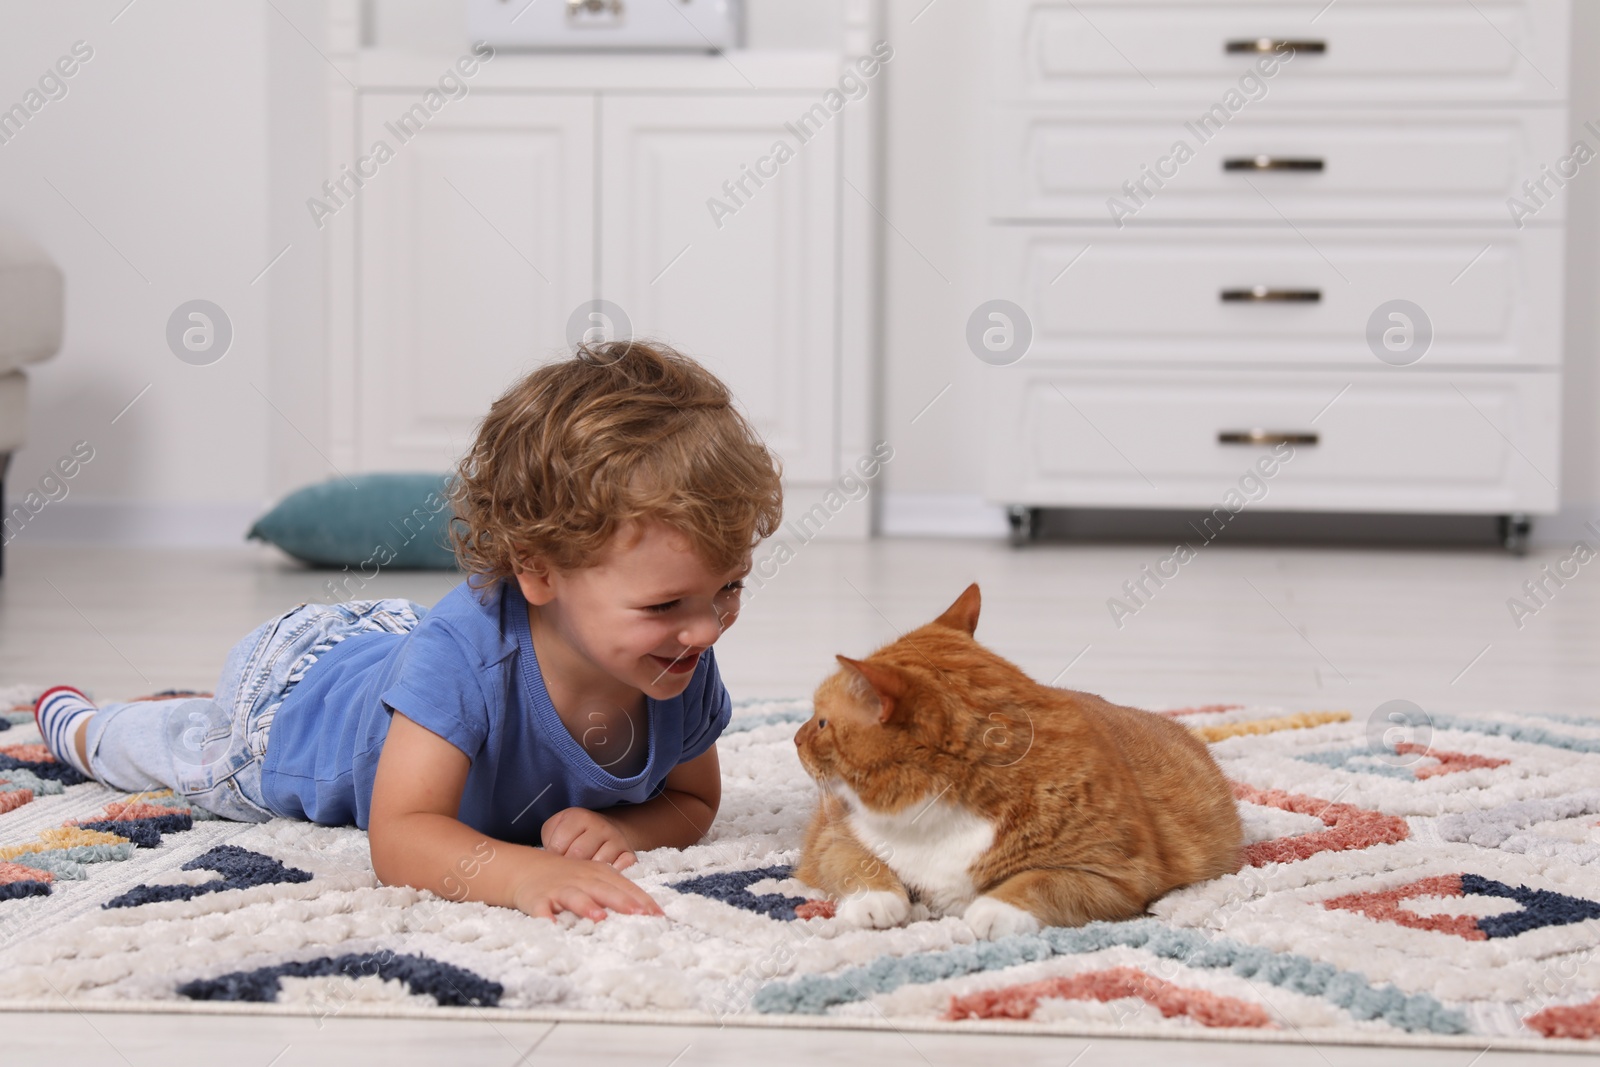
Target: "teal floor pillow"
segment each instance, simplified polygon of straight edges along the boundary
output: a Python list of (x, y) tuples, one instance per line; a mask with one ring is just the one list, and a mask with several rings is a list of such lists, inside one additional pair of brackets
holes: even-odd
[(312, 565), (355, 568), (454, 569), (456, 564), (447, 533), (452, 514), (446, 490), (450, 475), (426, 473), (370, 473), (334, 479), (294, 491), (254, 523), (246, 537), (271, 543), (292, 557)]

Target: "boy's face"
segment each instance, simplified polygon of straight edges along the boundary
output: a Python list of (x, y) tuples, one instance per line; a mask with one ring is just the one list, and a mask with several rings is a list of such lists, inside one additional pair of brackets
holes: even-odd
[[(517, 574), (518, 582), (530, 604), (537, 605), (540, 628), (547, 626), (573, 656), (570, 665), (586, 675), (594, 667), (615, 681), (658, 700), (682, 694), (697, 667), (699, 656), (736, 620), (748, 561), (729, 573), (711, 573), (683, 534), (658, 523), (620, 529), (597, 564), (574, 571), (545, 570)], [(559, 661), (547, 666), (559, 671), (565, 665)]]

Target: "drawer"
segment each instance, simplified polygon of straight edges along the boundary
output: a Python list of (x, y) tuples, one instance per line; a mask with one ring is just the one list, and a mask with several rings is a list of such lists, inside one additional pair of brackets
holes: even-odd
[[(1233, 490), (1261, 510), (1318, 510), (1457, 513), (1547, 512), (1558, 505), (1560, 374), (1553, 372), (1430, 372), (1392, 368), (1347, 373), (1276, 371), (1102, 371), (1033, 362), (1031, 357), (1011, 366), (985, 368), (987, 461), (986, 496), (1010, 504), (1213, 509)], [(1275, 447), (1288, 457), (1269, 478), (1244, 479), (1275, 446), (1225, 443), (1226, 437), (1255, 431), (1296, 436), (1301, 443)]]
[(1391, 101), (1466, 102), (1561, 101), (1568, 95), (1568, 0), (1323, 0), (1214, 3), (1203, 0), (1000, 0), (992, 4), (991, 54), (994, 94), (1000, 100), (1076, 99), (1126, 103), (1169, 100), (1208, 107), (1238, 85), (1258, 56), (1234, 50), (1261, 40), (1298, 42), (1303, 46), (1264, 83), (1269, 97), (1279, 102)]
[[(1232, 118), (1200, 115), (1197, 109), (1118, 111), (1107, 108), (1062, 113), (1058, 108), (997, 108), (991, 126), (991, 216), (1135, 223), (1157, 220), (1302, 221), (1454, 221), (1502, 224), (1516, 222), (1507, 205), (1512, 196), (1536, 207), (1522, 183), (1545, 180), (1544, 205), (1520, 220), (1529, 225), (1560, 224), (1567, 199), (1541, 168), (1556, 171), (1566, 153), (1564, 113), (1558, 108), (1478, 110), (1245, 110)], [(1563, 180), (1573, 178), (1579, 161), (1573, 159)]]
[[(1270, 363), (1293, 366), (1338, 365), (1365, 368), (1380, 363), (1367, 341), (1368, 322), (1380, 306), (1398, 298), (1419, 306), (1431, 323), (1432, 341), (1418, 366), (1557, 366), (1561, 357), (1563, 231), (1557, 228), (1497, 229), (1279, 227), (1147, 227), (990, 226), (990, 277), (1001, 296), (1019, 303), (1033, 323), (1029, 358), (1106, 362)], [(1274, 295), (1302, 296), (1302, 300), (1255, 300), (1257, 285)]]

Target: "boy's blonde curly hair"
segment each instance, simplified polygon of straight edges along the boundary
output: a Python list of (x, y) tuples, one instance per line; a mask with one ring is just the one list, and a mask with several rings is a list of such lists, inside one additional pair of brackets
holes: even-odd
[(694, 361), (664, 344), (632, 340), (580, 345), (573, 357), (543, 365), (515, 384), (492, 405), (453, 481), (451, 537), (459, 564), (478, 588), (526, 570), (529, 558), (540, 557), (556, 569), (570, 571), (594, 564), (621, 525), (659, 521), (684, 534), (708, 568), (720, 573), (736, 569), (758, 542), (775, 532), (783, 514), (780, 467), (717, 378)]

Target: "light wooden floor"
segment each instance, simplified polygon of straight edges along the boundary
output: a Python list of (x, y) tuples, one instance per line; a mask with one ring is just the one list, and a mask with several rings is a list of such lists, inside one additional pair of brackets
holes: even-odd
[[(1105, 602), (1171, 550), (1155, 544), (1124, 546), (1042, 545), (1018, 552), (987, 542), (882, 540), (864, 544), (810, 543), (763, 588), (753, 589), (742, 618), (718, 645), (719, 666), (735, 697), (806, 695), (829, 669), (836, 651), (858, 655), (937, 614), (972, 580), (981, 582), (986, 603), (978, 635), (1037, 677), (1130, 704), (1165, 705), (1226, 701), (1304, 709), (1343, 708), (1364, 719), (1386, 701), (1402, 698), (1439, 712), (1534, 708), (1592, 715), (1600, 692), (1600, 560), (1583, 568), (1517, 628), (1506, 602), (1564, 553), (1511, 557), (1492, 550), (1339, 550), (1208, 545), (1118, 628)], [(839, 1032), (332, 1019), (319, 1031), (307, 1020), (61, 1014), (0, 1016), (4, 1063), (154, 1064), (179, 1058), (204, 1063), (223, 1052), (238, 1064), (284, 1067), (375, 1058), (394, 1065), (429, 1062), (677, 1065), (828, 1062), (1072, 1064), (1271, 1063), (1453, 1065), (1512, 1063), (1532, 1056), (1320, 1047)], [(257, 623), (304, 600), (327, 600), (326, 574), (297, 569), (265, 551), (138, 551), (19, 545), (7, 551), (7, 575), (0, 583), (0, 682), (73, 683), (110, 698), (175, 686), (209, 687), (228, 647)], [(454, 584), (447, 576), (385, 573), (361, 590), (363, 596), (405, 596), (430, 604)]]

